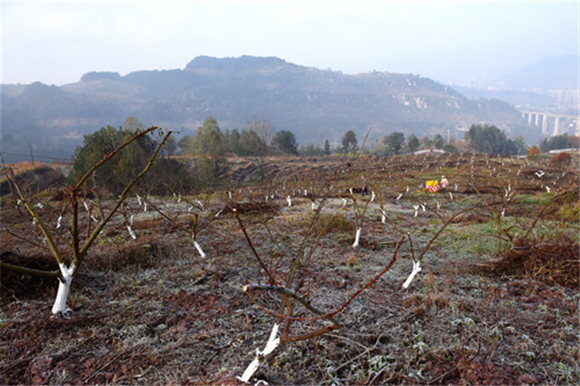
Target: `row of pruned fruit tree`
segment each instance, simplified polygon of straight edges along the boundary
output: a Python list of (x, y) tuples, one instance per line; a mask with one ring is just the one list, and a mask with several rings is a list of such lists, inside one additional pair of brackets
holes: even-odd
[[(203, 197), (191, 198), (175, 194), (172, 203), (180, 206), (181, 210), (172, 210), (169, 204), (156, 202), (148, 197), (136, 194), (137, 208), (128, 204), (131, 189), (148, 171), (160, 150), (172, 132), (155, 126), (136, 134), (112, 152), (106, 154), (74, 184), (66, 188), (67, 197), (56, 222), (44, 218), (40, 212), (42, 203), (35, 203), (19, 185), (14, 174), (8, 169), (8, 176), (19, 204), (24, 206), (38, 229), (44, 244), (51, 252), (59, 266), (59, 272), (41, 272), (3, 263), (3, 267), (19, 270), (24, 273), (56, 276), (60, 283), (51, 313), (67, 315), (72, 312), (66, 305), (71, 285), (78, 268), (95, 242), (116, 215), (122, 215), (127, 231), (133, 239), (137, 237), (132, 227), (136, 211), (154, 211), (182, 231), (191, 235), (192, 242), (201, 257), (205, 258), (206, 254), (197, 237), (212, 221), (216, 221), (225, 209), (233, 215), (253, 256), (253, 260), (260, 273), (253, 282), (244, 285), (243, 290), (255, 306), (274, 317), (275, 322), (265, 348), (257, 351), (255, 358), (239, 379), (248, 382), (264, 359), (278, 347), (284, 343), (310, 339), (340, 328), (337, 317), (357, 296), (377, 282), (395, 263), (401, 247), (406, 244), (414, 262), (403, 287), (407, 288), (421, 269), (421, 262), (437, 238), (457, 217), (475, 209), (488, 209), (498, 221), (498, 253), (507, 233), (501, 226), (501, 219), (508, 213), (515, 214), (510, 205), (515, 195), (508, 184), (505, 193), (491, 199), (481, 196), (478, 203), (454, 212), (444, 212), (444, 200), (453, 201), (453, 189), (449, 189), (448, 195), (434, 197), (423, 191), (410, 191), (408, 186), (391, 197), (381, 186), (370, 183), (363, 196), (343, 185), (351, 171), (351, 160), (338, 170), (325, 176), (317, 176), (307, 183), (308, 187), (296, 186), (271, 187), (260, 196), (263, 203), (278, 197), (286, 201), (288, 206), (292, 206), (292, 197), (306, 197), (311, 200), (313, 213), (306, 233), (284, 264), (263, 257), (249, 235), (231, 190), (223, 193), (221, 204), (212, 206), (211, 193)], [(331, 310), (320, 309), (309, 300), (310, 286), (304, 285), (304, 278), (313, 275), (311, 260), (325, 230), (320, 230), (321, 215), (333, 197), (343, 199), (343, 209), (348, 205), (355, 222), (352, 248), (358, 248), (370, 207), (374, 209), (384, 225), (389, 227), (399, 235), (389, 260), (382, 270), (351, 294), (344, 303)], [(101, 167), (139, 138), (158, 134), (161, 138), (146, 165), (129, 180), (112, 205), (103, 205), (97, 193), (91, 202), (86, 199), (87, 184)], [(407, 203), (409, 216), (413, 217), (430, 210), (440, 222), (432, 237), (421, 245), (408, 230), (390, 215), (387, 199)], [(531, 223), (521, 223), (523, 238), (528, 237), (539, 217)], [(179, 219), (185, 215), (189, 219), (186, 225)], [(247, 191), (256, 198), (257, 192)]]

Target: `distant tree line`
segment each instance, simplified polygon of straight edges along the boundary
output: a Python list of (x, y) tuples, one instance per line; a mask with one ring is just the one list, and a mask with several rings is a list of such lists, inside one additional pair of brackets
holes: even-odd
[[(242, 130), (235, 129), (222, 131), (216, 119), (209, 116), (193, 134), (181, 137), (178, 141), (171, 137), (163, 146), (163, 156), (157, 159), (147, 178), (137, 188), (147, 188), (150, 193), (164, 193), (204, 187), (214, 187), (222, 182), (227, 168), (226, 157), (233, 155), (252, 158), (259, 166), (263, 166), (267, 157), (273, 155), (302, 155), (306, 156), (355, 155), (361, 150), (356, 134), (353, 130), (348, 130), (342, 138), (341, 145), (332, 150), (328, 139), (322, 146), (309, 144), (300, 147), (292, 131), (282, 130), (275, 132), (271, 123), (265, 119), (249, 121)], [(110, 151), (146, 127), (138, 120), (130, 116), (119, 129), (108, 126), (84, 137), (83, 144), (76, 149), (73, 155), (74, 167), (70, 178), (78, 178)], [(127, 151), (102, 168), (92, 181), (95, 188), (105, 188), (113, 193), (118, 193), (129, 176), (144, 165), (157, 143), (155, 138), (144, 137), (131, 144)], [(439, 133), (430, 138), (426, 135), (420, 139), (413, 134), (406, 137), (402, 132), (393, 132), (378, 139), (373, 149), (363, 149), (367, 154), (394, 155), (414, 152), (423, 149), (439, 149), (449, 152), (458, 152), (454, 142), (444, 140)], [(526, 148), (522, 138), (510, 139), (498, 127), (486, 125), (473, 125), (465, 134), (465, 142), (472, 151), (506, 155), (525, 154)], [(555, 148), (578, 147), (578, 137), (563, 135), (543, 140), (539, 147), (544, 151)], [(172, 155), (182, 155), (179, 160)]]
[(470, 147), (476, 151), (491, 154), (510, 155), (525, 154), (526, 149), (524, 139), (518, 139), (514, 140), (507, 138), (504, 132), (495, 126), (487, 124), (481, 125), (472, 125), (465, 135), (465, 140)]
[[(388, 156), (415, 152), (419, 150), (432, 149), (439, 149), (451, 153), (458, 152), (456, 139), (446, 141), (440, 134), (435, 134), (431, 139), (428, 135), (420, 138), (412, 134), (406, 138), (403, 132), (393, 132), (388, 135), (378, 138), (373, 149), (365, 149), (365, 153), (371, 153)], [(502, 130), (492, 125), (482, 124), (484, 125), (473, 125), (465, 135), (465, 142), (470, 151), (483, 152), (491, 154), (512, 155), (525, 154), (526, 149), (525, 140), (520, 135), (514, 139), (508, 138)], [(300, 148), (300, 155), (318, 156), (334, 154), (356, 154), (359, 150), (358, 141), (355, 133), (349, 129), (342, 138), (342, 145), (331, 152), (328, 139), (323, 147), (312, 145), (306, 145)]]
[(561, 135), (545, 138), (540, 142), (539, 147), (540, 152), (547, 152), (551, 150), (563, 149), (572, 148), (576, 148), (576, 149), (580, 147), (579, 142), (579, 136), (569, 136), (566, 133)]
[(217, 157), (222, 157), (229, 153), (239, 156), (259, 157), (278, 154), (291, 154), (298, 155), (298, 144), (293, 132), (282, 130), (274, 133), (272, 124), (266, 119), (249, 121), (241, 131), (236, 129), (222, 131), (217, 121), (211, 116), (206, 118), (202, 126), (198, 128), (194, 134), (182, 137), (177, 143), (182, 155), (209, 157), (215, 162)]

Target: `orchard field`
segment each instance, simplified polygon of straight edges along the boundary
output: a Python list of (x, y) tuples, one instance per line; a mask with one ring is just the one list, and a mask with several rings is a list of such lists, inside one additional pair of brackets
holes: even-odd
[[(256, 162), (244, 159), (229, 160), (230, 182), (211, 192), (180, 192), (164, 197), (133, 191), (90, 249), (72, 284), (66, 315), (50, 314), (59, 281), (53, 277), (35, 277), (2, 267), (0, 321), (0, 384), (119, 384), (244, 385), (240, 378), (256, 357), (262, 362), (249, 379), (251, 385), (261, 380), (271, 385), (492, 384), (579, 384), (579, 175), (577, 154), (569, 164), (481, 154), (429, 154), (350, 158), (272, 158)], [(59, 270), (35, 223), (12, 194), (2, 197), (0, 250), (3, 263), (48, 271)], [(38, 185), (28, 194), (40, 217), (65, 239), (71, 213), (63, 211), (62, 188)], [(96, 197), (84, 194), (80, 222), (88, 227), (114, 204), (115, 197)], [(269, 355), (255, 356), (265, 347), (274, 325), (279, 325), (279, 344)], [(424, 191), (425, 181), (439, 180), (443, 174), (449, 181), (448, 189), (431, 194)]]

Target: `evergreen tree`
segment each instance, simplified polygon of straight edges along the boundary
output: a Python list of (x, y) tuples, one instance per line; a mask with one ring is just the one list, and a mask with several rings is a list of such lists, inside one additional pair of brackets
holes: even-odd
[(342, 151), (345, 153), (358, 152), (358, 145), (356, 135), (352, 130), (348, 130), (345, 134), (342, 139)]
[(416, 152), (419, 147), (420, 143), (418, 138), (413, 134), (412, 134), (408, 137), (407, 142), (407, 148), (408, 148), (410, 152)]
[(280, 151), (284, 153), (298, 155), (297, 146), (297, 142), (295, 137), (293, 133), (289, 131), (282, 130), (277, 132), (273, 140), (275, 147)]
[(420, 147), (423, 149), (427, 149), (432, 147), (433, 145), (433, 143), (431, 139), (426, 135), (422, 137), (420, 141)]
[(457, 153), (457, 149), (454, 145), (450, 144), (445, 144), (444, 146), (443, 144), (442, 150), (443, 150), (448, 153)]
[(445, 142), (443, 138), (440, 134), (436, 134), (433, 138), (433, 145), (438, 149), (442, 149), (443, 145), (444, 147)]
[(239, 139), (239, 146), (241, 155), (248, 156), (262, 156), (266, 155), (267, 149), (266, 143), (262, 140), (254, 130), (248, 130), (246, 129), (241, 132)]
[(543, 139), (539, 144), (539, 148), (541, 152), (546, 152), (552, 150), (569, 148), (578, 147), (576, 146), (577, 141), (576, 137), (569, 137), (565, 132), (564, 134)]
[[(153, 153), (157, 144), (153, 137), (143, 136), (130, 144), (121, 152), (100, 167), (94, 178), (88, 180), (89, 187), (105, 190), (118, 194), (123, 190), (129, 180), (145, 166)], [(69, 182), (77, 181), (89, 170), (107, 154), (111, 153), (119, 146), (128, 141), (138, 133), (138, 129), (131, 130), (107, 126), (93, 133), (84, 136), (83, 145), (78, 147), (73, 154), (73, 169), (69, 177)], [(148, 173), (149, 178), (140, 180), (135, 188), (145, 188), (149, 191), (155, 191), (161, 193), (170, 186), (172, 180), (180, 181), (183, 186), (189, 185), (188, 179), (181, 165), (174, 161), (157, 158)], [(96, 181), (96, 187), (92, 183)]]
[(324, 155), (324, 151), (319, 145), (315, 145), (310, 143), (301, 148), (299, 154), (305, 156), (320, 156)]
[(472, 125), (467, 133), (465, 133), (465, 139), (470, 147), (477, 151), (490, 154), (505, 154), (503, 155), (517, 154), (518, 150), (514, 142), (507, 139), (505, 133), (493, 125), (485, 124), (483, 125)]
[(385, 138), (384, 142), (387, 149), (391, 154), (395, 154), (395, 155), (399, 154), (403, 147), (405, 140), (404, 134), (399, 132), (394, 132)]
[(241, 155), (242, 151), (240, 147), (240, 133), (237, 128), (236, 130), (235, 128), (231, 131), (227, 130), (224, 135), (224, 136), (227, 146), (228, 151), (229, 151), (237, 155)]
[(176, 152), (177, 148), (177, 142), (173, 136), (170, 136), (166, 141), (164, 144), (162, 149), (164, 152), (168, 157), (172, 157)]
[[(98, 188), (106, 188), (116, 193), (126, 185), (126, 180), (135, 173), (133, 172), (144, 166), (151, 155), (155, 147), (155, 142), (149, 137), (142, 137), (128, 146), (122, 154), (118, 154), (112, 159), (101, 167), (96, 175), (95, 180)], [(77, 180), (106, 155), (114, 150), (137, 133), (137, 131), (130, 131), (107, 126), (106, 128), (102, 128), (98, 131), (84, 136), (83, 142), (83, 146), (77, 148), (73, 154), (73, 169), (70, 179)]]
[(180, 150), (182, 155), (194, 156), (194, 138), (192, 135), (188, 135), (181, 138), (177, 141), (177, 146)]
[(331, 154), (330, 144), (328, 140), (329, 139), (326, 139), (324, 145), (324, 155), (328, 155), (327, 156)]

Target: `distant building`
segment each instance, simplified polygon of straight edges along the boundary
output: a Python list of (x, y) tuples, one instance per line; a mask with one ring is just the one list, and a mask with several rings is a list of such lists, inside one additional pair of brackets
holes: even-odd
[(548, 151), (548, 153), (553, 154), (558, 154), (563, 152), (566, 153), (574, 153), (579, 151), (579, 149), (575, 148), (568, 148), (564, 149), (556, 149)]
[(564, 104), (575, 105), (577, 105), (579, 101), (580, 90), (578, 89), (558, 89), (557, 92), (556, 99), (557, 97), (557, 102)]
[(426, 149), (424, 150), (415, 151), (413, 154), (415, 155), (419, 155), (421, 154), (432, 153), (443, 154), (446, 152), (440, 149)]

